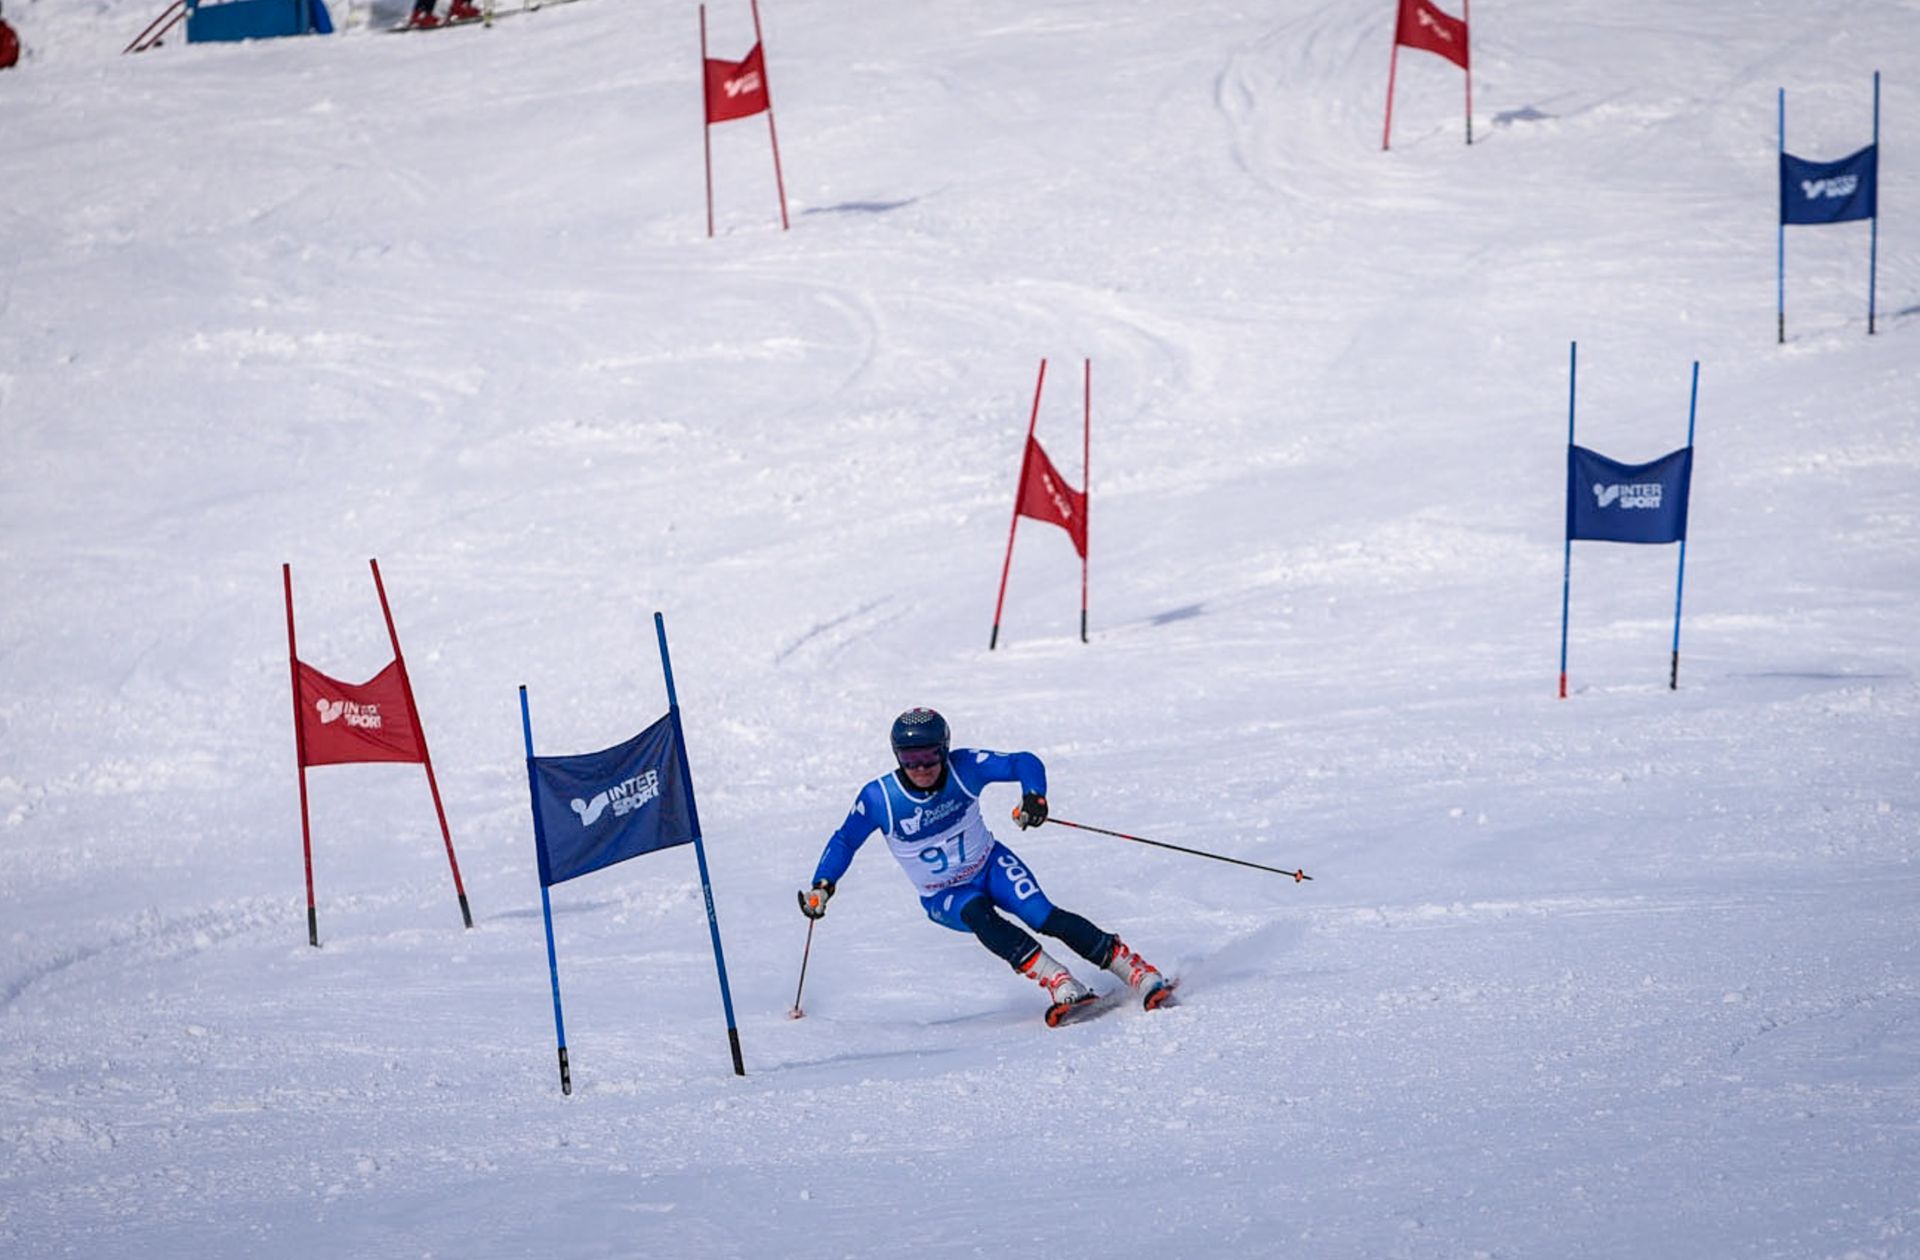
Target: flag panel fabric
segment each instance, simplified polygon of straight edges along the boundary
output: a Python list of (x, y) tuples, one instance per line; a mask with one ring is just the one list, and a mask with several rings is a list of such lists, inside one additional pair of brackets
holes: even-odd
[(1059, 474), (1036, 438), (1029, 437), (1026, 474), (1018, 499), (1017, 514), (1059, 525), (1068, 532), (1079, 555), (1084, 558), (1087, 553), (1087, 517), (1086, 494), (1070, 486)]
[(551, 886), (642, 854), (693, 841), (689, 796), (681, 774), (678, 743), (670, 713), (626, 742), (597, 753), (529, 758), (535, 800), (537, 845), (542, 885)]
[(1467, 23), (1445, 13), (1426, 0), (1400, 0), (1395, 39), (1398, 44), (1436, 53), (1464, 69), (1469, 68), (1470, 58)]
[(1834, 162), (1813, 162), (1784, 153), (1780, 154), (1780, 221), (1784, 224), (1825, 224), (1875, 218), (1877, 214), (1877, 145), (1871, 145)]
[(424, 762), (423, 741), (415, 727), (407, 700), (401, 662), (397, 659), (368, 681), (358, 685), (338, 681), (299, 661), (298, 667), (303, 766), (373, 762)]
[(709, 58), (705, 64), (705, 88), (707, 120), (709, 124), (752, 116), (769, 108), (762, 46), (757, 43), (744, 60), (733, 62)]
[(1632, 543), (1659, 544), (1685, 540), (1693, 450), (1689, 445), (1653, 461), (1635, 465), (1619, 463), (1580, 446), (1569, 446), (1567, 502), (1567, 538)]

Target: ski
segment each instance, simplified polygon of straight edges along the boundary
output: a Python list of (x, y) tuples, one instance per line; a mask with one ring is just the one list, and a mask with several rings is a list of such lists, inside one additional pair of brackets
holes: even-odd
[[(1058, 1027), (1092, 1020), (1130, 1003), (1136, 996), (1130, 988), (1123, 986), (1106, 994), (1089, 996), (1077, 1002), (1058, 1004), (1048, 1008), (1045, 1017), (1048, 1027)], [(1174, 999), (1179, 982), (1177, 978), (1169, 980), (1140, 999), (1140, 1003), (1145, 1010), (1151, 1011), (1175, 1004)]]
[(1049, 1007), (1044, 1015), (1048, 1027), (1058, 1027), (1091, 1019), (1113, 1008), (1119, 1004), (1115, 994), (1104, 995), (1089, 994), (1075, 1001), (1055, 1004)]
[(456, 19), (442, 19), (430, 26), (416, 25), (409, 23), (383, 28), (388, 33), (427, 33), (486, 23), (486, 17), (479, 17)]

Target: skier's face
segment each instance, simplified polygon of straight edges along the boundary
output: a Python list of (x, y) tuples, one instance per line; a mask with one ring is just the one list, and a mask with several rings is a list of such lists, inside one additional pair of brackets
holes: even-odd
[(903, 775), (916, 789), (925, 790), (932, 788), (938, 781), (944, 768), (944, 758), (938, 748), (925, 749), (903, 749), (897, 754)]

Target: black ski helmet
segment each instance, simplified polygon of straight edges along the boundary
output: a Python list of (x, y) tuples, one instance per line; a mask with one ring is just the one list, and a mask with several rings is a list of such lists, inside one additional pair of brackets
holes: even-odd
[(890, 739), (892, 747), (897, 759), (902, 750), (936, 748), (944, 755), (949, 751), (950, 735), (948, 724), (940, 714), (928, 708), (916, 707), (899, 715), (892, 724)]

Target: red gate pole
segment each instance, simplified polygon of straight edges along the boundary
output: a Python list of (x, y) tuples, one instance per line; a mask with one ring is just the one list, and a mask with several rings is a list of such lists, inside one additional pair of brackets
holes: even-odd
[(1466, 81), (1465, 93), (1466, 121), (1466, 145), (1472, 146), (1472, 87), (1470, 5), (1469, 0), (1462, 0), (1462, 23), (1466, 30), (1466, 46), (1465, 50), (1467, 63), (1464, 68)]
[(1048, 360), (1042, 358), (1040, 365), (1027, 439), (1023, 451), (1023, 456), (1005, 557), (990, 640), (990, 651), (996, 647), (1007, 581), (1019, 514), (1020, 501), (1025, 490), (1037, 418)]
[(700, 81), (703, 128), (703, 148), (705, 156), (707, 219), (707, 236), (712, 239), (714, 233), (714, 211), (710, 132), (711, 128), (710, 109), (707, 93), (707, 74), (708, 48), (705, 5), (699, 5), (701, 48), (701, 70)]
[(1390, 147), (1391, 117), (1395, 79), (1397, 68), (1397, 53), (1399, 45), (1399, 11), (1402, 0), (1396, 0), (1396, 13), (1394, 25), (1393, 45), (1390, 57), (1390, 67), (1386, 101), (1385, 124), (1383, 131), (1383, 151), (1387, 151)]
[(1091, 370), (1090, 358), (1083, 360), (1083, 514), (1082, 528), (1085, 542), (1082, 556), (1081, 621), (1081, 642), (1088, 643), (1088, 580), (1091, 538), (1090, 527), (1090, 425)]
[(789, 229), (788, 212), (773, 109), (771, 101), (770, 78), (766, 66), (766, 54), (757, 4), (757, 0), (752, 0), (752, 10), (757, 46), (761, 51), (761, 62), (763, 91), (766, 97), (770, 139), (781, 211), (783, 231)]
[(418, 741), (432, 800), (443, 838), (465, 927), (471, 929), (473, 923), (435, 776), (432, 766), (423, 724), (420, 718), (392, 616), (376, 560), (369, 560), (387, 629), (399, 668), (400, 679), (414, 733)]
[(143, 51), (158, 45), (160, 39), (185, 17), (186, 0), (173, 0), (166, 10), (143, 30), (123, 51), (123, 55)]
[(309, 936), (310, 945), (318, 949), (317, 919), (311, 851), (309, 804), (306, 777), (306, 757), (303, 715), (300, 703), (300, 683), (289, 563), (283, 563), (283, 583), (286, 603), (293, 710), (305, 874)]

